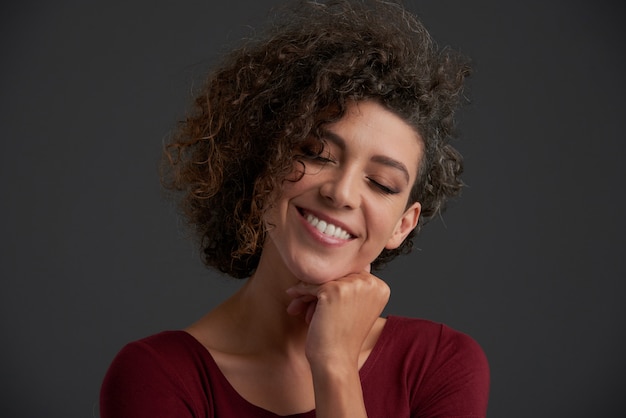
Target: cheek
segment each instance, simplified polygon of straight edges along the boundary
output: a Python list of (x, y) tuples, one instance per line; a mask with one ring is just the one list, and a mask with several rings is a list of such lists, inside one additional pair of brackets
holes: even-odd
[(263, 217), (264, 223), (269, 232), (274, 227), (281, 224), (286, 215), (290, 200), (299, 194), (300, 185), (300, 181), (297, 182), (285, 180), (280, 190), (275, 190), (268, 200), (269, 203), (267, 208)]
[(306, 167), (303, 161), (296, 160), (293, 164), (293, 167), (291, 172), (285, 179), (284, 183), (294, 183), (300, 181), (303, 177), (306, 171)]
[(267, 231), (271, 231), (277, 224), (280, 221), (283, 201), (282, 196), (284, 196), (284, 190), (276, 190), (267, 198), (263, 212), (263, 222)]
[(382, 205), (380, 209), (370, 217), (372, 232), (376, 234), (379, 238), (382, 246), (386, 245), (387, 241), (394, 233), (404, 213), (405, 208), (403, 202), (401, 205), (398, 201), (398, 204), (390, 205)]
[(283, 182), (280, 194), (278, 200), (287, 200), (291, 198), (300, 194), (306, 190), (310, 189), (314, 183), (316, 176), (308, 172), (306, 174), (302, 172), (295, 173)]

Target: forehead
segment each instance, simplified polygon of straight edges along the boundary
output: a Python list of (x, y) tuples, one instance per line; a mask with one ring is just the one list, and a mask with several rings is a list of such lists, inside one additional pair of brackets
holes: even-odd
[(390, 135), (397, 135), (415, 140), (423, 145), (423, 140), (417, 128), (410, 123), (397, 113), (389, 109), (376, 101), (366, 100), (348, 102), (344, 113), (338, 121), (328, 123), (324, 126), (331, 126), (339, 124), (353, 125), (362, 124), (370, 129), (379, 131), (381, 139)]
[(341, 119), (335, 122), (327, 124), (322, 128), (322, 132), (327, 132), (326, 139), (342, 147), (352, 145), (366, 151), (396, 159), (406, 164), (415, 174), (424, 152), (424, 141), (415, 128), (398, 115), (374, 101), (361, 101), (350, 103)]

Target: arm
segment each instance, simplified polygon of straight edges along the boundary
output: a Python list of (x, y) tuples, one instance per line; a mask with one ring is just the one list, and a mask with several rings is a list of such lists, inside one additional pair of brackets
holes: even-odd
[(340, 417), (367, 418), (367, 413), (365, 409), (360, 379), (358, 371), (358, 367), (346, 366), (341, 364), (315, 365), (312, 364), (312, 370), (315, 394), (316, 412), (316, 416), (320, 418)]
[(487, 359), (482, 349), (476, 341), (467, 335), (442, 325), (436, 353), (424, 376), (419, 395), (421, 406), (418, 413), (414, 410), (415, 416), (426, 417), (485, 418), (487, 411), (490, 381), (490, 373)]
[(195, 416), (183, 386), (179, 380), (179, 375), (159, 353), (143, 342), (139, 341), (127, 345), (119, 352), (109, 367), (102, 384), (100, 395), (100, 414), (102, 418), (143, 418), (159, 418), (172, 417), (191, 418)]
[(312, 372), (315, 394), (317, 418), (341, 417), (362, 418), (367, 417), (363, 399), (359, 370), (359, 358), (364, 342), (389, 299), (390, 291), (388, 286), (381, 280), (367, 272), (355, 274), (317, 286), (301, 284), (287, 291), (294, 298), (288, 309), (289, 314), (297, 314), (307, 311), (307, 320), (309, 324), (306, 346), (306, 353)]

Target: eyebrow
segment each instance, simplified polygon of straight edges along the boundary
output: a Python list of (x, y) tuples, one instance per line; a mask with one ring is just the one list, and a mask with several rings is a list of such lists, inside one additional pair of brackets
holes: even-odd
[[(410, 177), (409, 172), (406, 166), (401, 162), (397, 160), (387, 156), (383, 155), (376, 155), (372, 157), (371, 161), (383, 165), (396, 169), (402, 172), (408, 184), (410, 181)], [(325, 129), (321, 129), (322, 138), (323, 138), (328, 140), (336, 145), (343, 151), (346, 147), (346, 141), (340, 136), (335, 133)]]

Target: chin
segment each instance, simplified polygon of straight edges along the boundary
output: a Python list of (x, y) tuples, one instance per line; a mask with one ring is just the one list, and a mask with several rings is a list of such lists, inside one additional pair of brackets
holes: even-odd
[(328, 264), (307, 268), (298, 268), (291, 270), (297, 278), (301, 281), (309, 284), (320, 285), (340, 278), (352, 273), (356, 273), (365, 269), (350, 268), (346, 266), (334, 267)]

